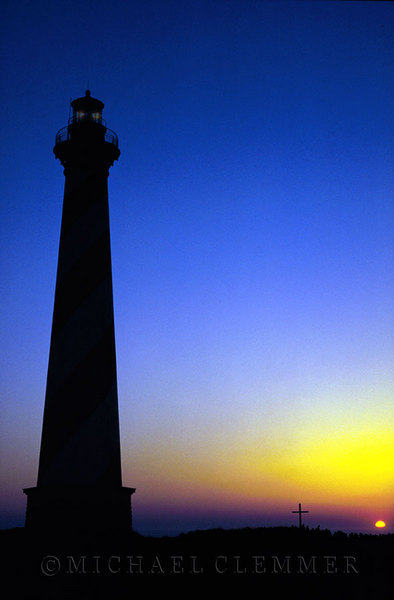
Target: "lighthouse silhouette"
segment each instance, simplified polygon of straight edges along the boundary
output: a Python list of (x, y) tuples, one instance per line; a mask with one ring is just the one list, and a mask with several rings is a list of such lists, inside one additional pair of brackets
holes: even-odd
[(64, 168), (65, 183), (55, 296), (37, 486), (23, 490), (27, 496), (26, 529), (77, 532), (126, 532), (132, 529), (131, 496), (136, 490), (122, 486), (112, 283), (108, 196), (107, 180), (110, 168), (120, 155), (117, 135), (107, 128), (102, 116), (104, 104), (91, 96), (89, 89), (84, 96), (71, 102), (72, 115), (67, 126), (57, 133), (53, 152)]

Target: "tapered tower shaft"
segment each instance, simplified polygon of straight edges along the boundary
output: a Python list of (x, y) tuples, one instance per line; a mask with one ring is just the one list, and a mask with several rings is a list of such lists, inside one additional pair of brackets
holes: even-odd
[(115, 530), (131, 528), (131, 495), (135, 489), (122, 487), (112, 283), (107, 180), (110, 167), (120, 154), (116, 135), (105, 127), (101, 114), (103, 103), (87, 95), (73, 102), (73, 116), (68, 126), (57, 134), (54, 153), (64, 166), (65, 185), (54, 308), (37, 487), (25, 490), (28, 496), (26, 523), (27, 527), (64, 526), (84, 530), (100, 529)]

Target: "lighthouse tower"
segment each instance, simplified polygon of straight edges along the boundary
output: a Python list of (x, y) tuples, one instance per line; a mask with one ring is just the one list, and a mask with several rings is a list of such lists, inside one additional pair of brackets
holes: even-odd
[(86, 95), (71, 102), (72, 114), (68, 126), (57, 132), (54, 153), (64, 167), (65, 184), (56, 286), (37, 486), (23, 490), (27, 496), (26, 528), (55, 531), (94, 532), (115, 532), (131, 530), (131, 497), (135, 489), (122, 487), (114, 325), (107, 180), (110, 168), (120, 155), (116, 134), (107, 128), (102, 118), (103, 103), (86, 91)]

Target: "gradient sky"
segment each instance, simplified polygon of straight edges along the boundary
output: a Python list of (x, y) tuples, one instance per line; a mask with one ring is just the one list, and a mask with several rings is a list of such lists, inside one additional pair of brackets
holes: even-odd
[(2, 2), (1, 43), (1, 282), (1, 527), (23, 525), (26, 499), (21, 490), (36, 483), (56, 273), (64, 180), (61, 166), (52, 153), (56, 131), (67, 124), (70, 99), (84, 95), (86, 88), (105, 103), (104, 118), (119, 137), (121, 157), (111, 170), (109, 182), (115, 316), (124, 485), (135, 487), (134, 520), (136, 530), (178, 532), (197, 528), (297, 524), (293, 511), (301, 501), (309, 511), (305, 524), (354, 531), (372, 531), (375, 520), (384, 519), (393, 532), (393, 261), (394, 5), (386, 2), (270, 2), (246, 0), (40, 1)]

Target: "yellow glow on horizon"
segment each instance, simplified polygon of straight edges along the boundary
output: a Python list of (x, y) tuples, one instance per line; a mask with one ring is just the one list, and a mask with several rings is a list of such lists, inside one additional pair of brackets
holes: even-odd
[(394, 464), (394, 457), (392, 440), (389, 431), (381, 431), (373, 433), (367, 431), (355, 433), (341, 432), (328, 435), (311, 434), (290, 446), (277, 447), (277, 451), (263, 452), (257, 448), (248, 450), (243, 458), (247, 464), (251, 476), (264, 478), (269, 481), (276, 480), (278, 493), (285, 488), (305, 490), (309, 498), (342, 501), (348, 504), (355, 498), (365, 497), (366, 501), (372, 496), (385, 496), (392, 491), (392, 464)]
[(153, 497), (174, 502), (235, 506), (239, 507), (285, 506), (296, 497), (317, 505), (337, 507), (348, 512), (356, 507), (367, 515), (371, 505), (379, 505), (382, 510), (389, 504), (393, 493), (392, 480), (392, 465), (394, 461), (394, 449), (389, 416), (375, 413), (375, 418), (370, 414), (351, 419), (347, 414), (321, 414), (320, 421), (313, 415), (301, 422), (290, 423), (275, 416), (270, 417), (257, 410), (254, 414), (249, 414), (221, 428), (217, 422), (212, 421), (205, 428), (196, 426), (192, 431), (186, 427), (180, 429), (176, 436), (170, 428), (155, 432), (155, 436), (139, 441), (130, 455), (130, 462), (124, 461), (129, 483)]

